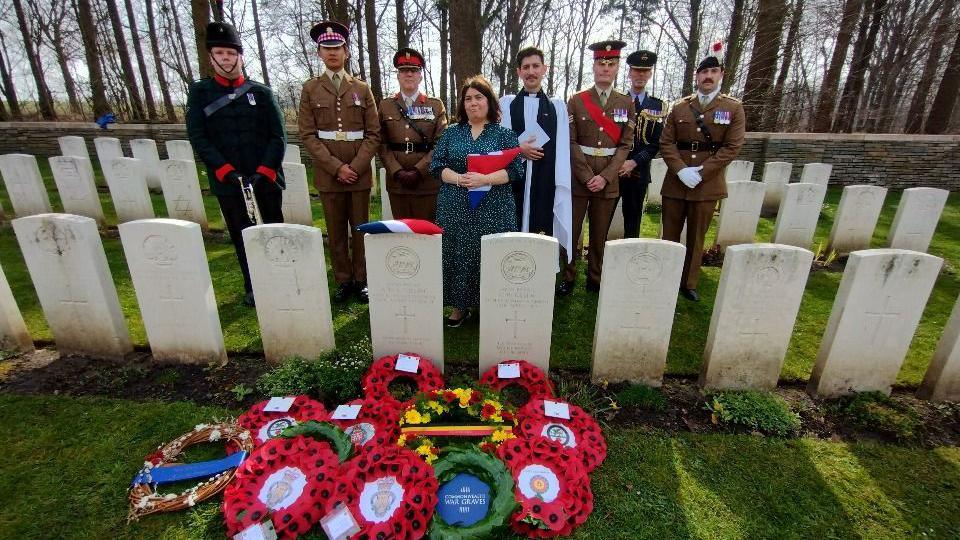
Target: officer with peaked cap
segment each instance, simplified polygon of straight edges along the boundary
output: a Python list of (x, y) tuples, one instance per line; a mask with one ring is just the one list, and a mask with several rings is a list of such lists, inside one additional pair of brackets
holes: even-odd
[[(326, 68), (321, 75), (307, 81), (303, 86), (299, 107), (298, 126), (301, 139), (311, 156), (315, 167), (315, 183), (324, 211), (334, 276), (337, 286), (332, 300), (344, 303), (353, 293), (363, 304), (368, 301), (363, 235), (355, 229), (369, 220), (369, 205), (372, 182), (371, 160), (377, 152), (380, 142), (380, 123), (372, 92), (367, 84), (349, 74), (345, 68), (349, 56), (347, 27), (335, 21), (324, 21), (313, 26), (309, 35), (318, 48), (318, 55)], [(352, 235), (352, 242), (348, 242), (348, 229)]]
[(286, 146), (286, 137), (282, 114), (270, 88), (258, 82), (248, 80), (243, 74), (243, 47), (236, 29), (228, 23), (214, 22), (207, 26), (206, 49), (215, 73), (213, 78), (205, 78), (190, 85), (187, 103), (186, 122), (188, 136), (192, 146), (206, 166), (211, 191), (217, 198), (243, 274), (245, 291), (244, 303), (253, 306), (254, 300), (241, 231), (251, 225), (241, 187), (241, 178), (252, 182), (263, 223), (282, 222), (282, 191), (285, 187), (281, 164)]
[(421, 53), (413, 48), (400, 48), (393, 57), (393, 64), (396, 69), (400, 90), (393, 96), (383, 98), (378, 107), (382, 138), (379, 155), (386, 169), (387, 176), (385, 181), (393, 216), (398, 219), (407, 218), (435, 221), (437, 196), (440, 188), (440, 180), (429, 173), (434, 144), (446, 127), (448, 122), (446, 110), (441, 100), (431, 97), (420, 91), (425, 61)]

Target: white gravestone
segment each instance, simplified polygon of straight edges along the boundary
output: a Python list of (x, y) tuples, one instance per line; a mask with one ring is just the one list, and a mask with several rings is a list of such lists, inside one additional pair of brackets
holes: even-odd
[(613, 216), (607, 234), (607, 240), (616, 240), (623, 239), (625, 232), (624, 227), (623, 204), (623, 199), (620, 197)]
[(727, 165), (725, 172), (725, 178), (727, 182), (742, 181), (751, 181), (755, 162), (742, 160), (733, 160)]
[(802, 170), (799, 182), (804, 183), (815, 183), (827, 186), (832, 172), (832, 165), (824, 163), (806, 163)]
[(20, 310), (10, 288), (2, 268), (0, 268), (0, 349), (7, 351), (32, 352), (34, 348), (34, 344), (24, 321)]
[(868, 249), (879, 217), (882, 210), (887, 189), (879, 186), (858, 185), (844, 187), (831, 230), (828, 251), (834, 251), (841, 255), (863, 249)]
[(305, 165), (297, 163), (283, 162), (282, 166), (286, 187), (282, 194), (282, 211), (285, 223), (313, 226), (313, 220)]
[(529, 361), (547, 372), (549, 364), (553, 316), (555, 277), (558, 270), (559, 244), (555, 238), (527, 233), (503, 233), (484, 236), (481, 241), (480, 323), (479, 368), (480, 372), (504, 360), (519, 359)]
[(441, 256), (441, 235), (426, 235), (407, 233), (387, 233), (381, 234), (365, 235), (364, 240), (367, 268), (371, 338), (375, 358), (402, 353), (413, 353), (430, 359), (439, 370), (444, 370), (442, 265)]
[(118, 227), (123, 247), (152, 354), (155, 360), (189, 363), (225, 362), (227, 357), (200, 226), (192, 222), (168, 219), (148, 219), (124, 223)]
[(389, 220), (393, 219), (393, 215), (386, 184), (386, 177), (387, 173), (385, 168), (380, 168), (379, 172), (380, 182), (381, 213), (381, 220)]
[(790, 245), (805, 248), (809, 248), (813, 239), (827, 187), (819, 184), (796, 183), (787, 185), (783, 200), (778, 211), (773, 234), (773, 243)]
[(0, 157), (0, 169), (6, 189), (16, 216), (21, 217), (38, 214), (48, 213), (52, 211), (48, 195), (42, 179), (36, 159), (33, 155), (23, 154), (5, 154)]
[(878, 391), (889, 394), (911, 342), (927, 301), (943, 262), (940, 258), (913, 251), (893, 249), (858, 250), (850, 254), (821, 344), (807, 390), (816, 397), (835, 397), (855, 392)]
[(299, 146), (292, 144), (287, 144), (285, 149), (285, 153), (282, 162), (285, 163), (295, 163), (302, 164), (302, 159)]
[(273, 364), (293, 355), (309, 359), (317, 358), (325, 351), (335, 348), (335, 343), (324, 255), (322, 232), (317, 228), (292, 224), (267, 224), (245, 228), (242, 233), (251, 277), (265, 358)]
[(958, 300), (947, 323), (931, 362), (918, 392), (918, 397), (939, 401), (960, 401), (960, 300)]
[(114, 158), (124, 157), (121, 144), (118, 138), (111, 137), (95, 137), (94, 144), (101, 170), (106, 174), (109, 164)]
[(12, 224), (43, 311), (60, 354), (78, 354), (108, 358), (119, 358), (133, 349), (95, 219), (66, 214), (42, 214), (13, 220)]
[(904, 190), (888, 235), (887, 243), (889, 247), (897, 249), (906, 249), (923, 252), (927, 250), (931, 241), (949, 194), (947, 190), (933, 188), (921, 187)]
[(607, 242), (598, 305), (592, 353), (592, 380), (627, 381), (657, 387), (661, 386), (673, 322), (686, 247), (677, 243), (654, 239), (628, 239)]
[(72, 214), (87, 216), (96, 220), (102, 226), (105, 221), (102, 207), (94, 179), (94, 172), (89, 159), (81, 157), (67, 156), (53, 156), (48, 159), (55, 182), (65, 211)]
[(150, 197), (141, 161), (134, 158), (119, 157), (108, 161), (104, 173), (119, 223), (135, 220), (155, 218), (155, 214)]
[(132, 156), (142, 161), (147, 184), (149, 189), (154, 190), (161, 190), (160, 170), (159, 172), (160, 161), (159, 154), (156, 142), (152, 139), (133, 139), (129, 142), (132, 152)]
[(700, 378), (701, 386), (712, 389), (752, 389), (769, 390), (776, 386), (793, 330), (813, 258), (812, 251), (796, 247), (774, 244), (733, 245), (726, 250), (715, 303), (711, 318)]
[(777, 211), (780, 206), (785, 194), (786, 187), (789, 183), (792, 170), (792, 164), (785, 162), (765, 162), (761, 181), (765, 188), (765, 192), (762, 211), (767, 214), (771, 214)]
[(58, 138), (58, 143), (61, 150), (61, 155), (66, 156), (78, 157), (90, 159), (90, 155), (84, 139), (79, 136), (63, 136)]
[(760, 216), (765, 190), (764, 183), (745, 181), (727, 183), (728, 197), (722, 201), (715, 243), (723, 249), (731, 245), (753, 243)]
[(169, 217), (198, 223), (204, 231), (208, 230), (208, 222), (203, 203), (196, 166), (194, 161), (176, 160), (171, 159), (162, 161), (160, 165), (162, 189), (167, 211)]
[(655, 158), (651, 163), (651, 180), (647, 190), (646, 204), (653, 205), (662, 205), (662, 200), (661, 191), (667, 171), (667, 167), (663, 158)]
[(169, 140), (164, 143), (169, 160), (179, 160), (195, 162), (195, 155), (191, 143), (187, 140)]

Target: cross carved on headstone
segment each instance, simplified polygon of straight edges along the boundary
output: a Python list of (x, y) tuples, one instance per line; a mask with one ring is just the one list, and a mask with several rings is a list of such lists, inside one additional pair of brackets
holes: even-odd
[(865, 316), (878, 320), (875, 326), (869, 342), (877, 346), (876, 340), (884, 326), (885, 321), (894, 319), (900, 315), (900, 313), (896, 311), (891, 311), (889, 308), (890, 301), (892, 297), (891, 295), (887, 295), (884, 301), (883, 306), (880, 311), (869, 311), (865, 312)]
[(527, 323), (526, 319), (519, 319), (518, 310), (515, 310), (514, 317), (513, 319), (506, 317), (505, 322), (509, 324), (512, 323), (513, 325), (513, 339), (517, 339), (518, 335), (517, 336), (518, 330), (518, 323)]
[(403, 305), (400, 313), (394, 315), (402, 319), (403, 328), (403, 332), (405, 335), (408, 331), (408, 320), (416, 317), (416, 314), (409, 314), (407, 311), (408, 309), (406, 305)]

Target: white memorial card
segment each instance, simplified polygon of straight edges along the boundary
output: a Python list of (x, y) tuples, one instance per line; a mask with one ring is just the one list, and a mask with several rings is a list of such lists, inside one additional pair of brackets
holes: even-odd
[(498, 365), (498, 379), (512, 379), (520, 377), (520, 364), (516, 363), (502, 363)]
[(420, 359), (419, 357), (403, 354), (399, 354), (397, 360), (395, 370), (411, 373), (418, 373)]
[(264, 409), (265, 412), (288, 412), (296, 397), (271, 397)]
[(353, 420), (357, 418), (363, 404), (348, 405), (346, 404), (342, 404), (337, 406), (331, 417), (334, 420)]
[(549, 417), (569, 420), (570, 418), (569, 405), (565, 403), (552, 401), (548, 400), (544, 400), (544, 414)]

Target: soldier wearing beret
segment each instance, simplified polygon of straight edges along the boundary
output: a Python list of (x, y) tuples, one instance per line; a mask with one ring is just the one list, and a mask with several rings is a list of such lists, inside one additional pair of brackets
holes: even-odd
[(422, 81), (425, 62), (421, 53), (411, 48), (402, 48), (393, 56), (393, 65), (397, 69), (400, 91), (392, 97), (384, 98), (379, 105), (379, 117), (383, 142), (380, 146), (379, 155), (386, 169), (387, 177), (385, 181), (393, 216), (398, 219), (409, 218), (435, 221), (437, 195), (440, 188), (440, 180), (429, 173), (429, 169), (434, 143), (447, 126), (448, 121), (445, 108), (441, 100), (426, 95), (418, 89)]
[[(356, 227), (368, 221), (372, 173), (370, 164), (380, 145), (380, 122), (372, 93), (368, 85), (347, 73), (345, 66), (349, 55), (347, 41), (349, 36), (347, 27), (334, 21), (325, 21), (314, 26), (310, 32), (311, 39), (318, 45), (318, 54), (325, 66), (324, 73), (306, 82), (303, 86), (299, 108), (298, 125), (301, 140), (311, 155), (315, 168), (315, 182), (324, 211), (334, 276), (338, 287), (332, 298), (335, 302), (345, 302), (353, 294), (363, 303), (368, 302), (363, 234), (356, 231)], [(348, 230), (352, 231), (352, 254), (348, 243)]]
[(648, 92), (648, 83), (652, 75), (657, 59), (656, 53), (645, 50), (632, 52), (627, 58), (628, 74), (631, 84), (628, 94), (633, 102), (637, 117), (633, 148), (619, 171), (621, 196), (623, 201), (624, 238), (638, 238), (645, 196), (650, 180), (650, 164), (659, 151), (659, 143), (666, 111), (665, 102)]
[[(579, 242), (585, 216), (589, 216), (590, 230), (586, 289), (599, 292), (604, 248), (609, 228), (619, 195), (619, 171), (627, 157), (634, 140), (635, 110), (629, 97), (613, 88), (619, 67), (620, 51), (626, 44), (621, 41), (603, 41), (589, 46), (594, 58), (593, 70), (594, 86), (573, 96), (568, 100), (573, 178), (573, 240)], [(569, 294), (573, 288), (579, 252), (572, 259), (567, 265), (557, 292), (562, 295)]]
[(282, 191), (285, 186), (281, 166), (286, 144), (286, 138), (282, 114), (270, 88), (260, 83), (246, 79), (243, 74), (243, 49), (237, 29), (227, 23), (215, 22), (207, 26), (206, 46), (215, 75), (193, 83), (189, 89), (186, 118), (188, 137), (193, 147), (206, 166), (211, 191), (217, 198), (243, 274), (245, 291), (244, 303), (253, 306), (254, 300), (241, 232), (245, 228), (252, 225), (241, 189), (241, 181), (251, 182), (263, 223), (282, 222)]
[(739, 100), (720, 92), (724, 68), (719, 59), (722, 55), (722, 44), (713, 44), (711, 54), (702, 60), (696, 70), (697, 92), (675, 102), (668, 116), (660, 141), (660, 151), (668, 169), (661, 192), (663, 199), (663, 239), (679, 242), (685, 220), (687, 225), (686, 254), (680, 289), (681, 295), (692, 301), (699, 301), (698, 286), (704, 238), (709, 227), (717, 201), (727, 196), (725, 173), (726, 166), (737, 157), (745, 137), (745, 119), (744, 110)]

